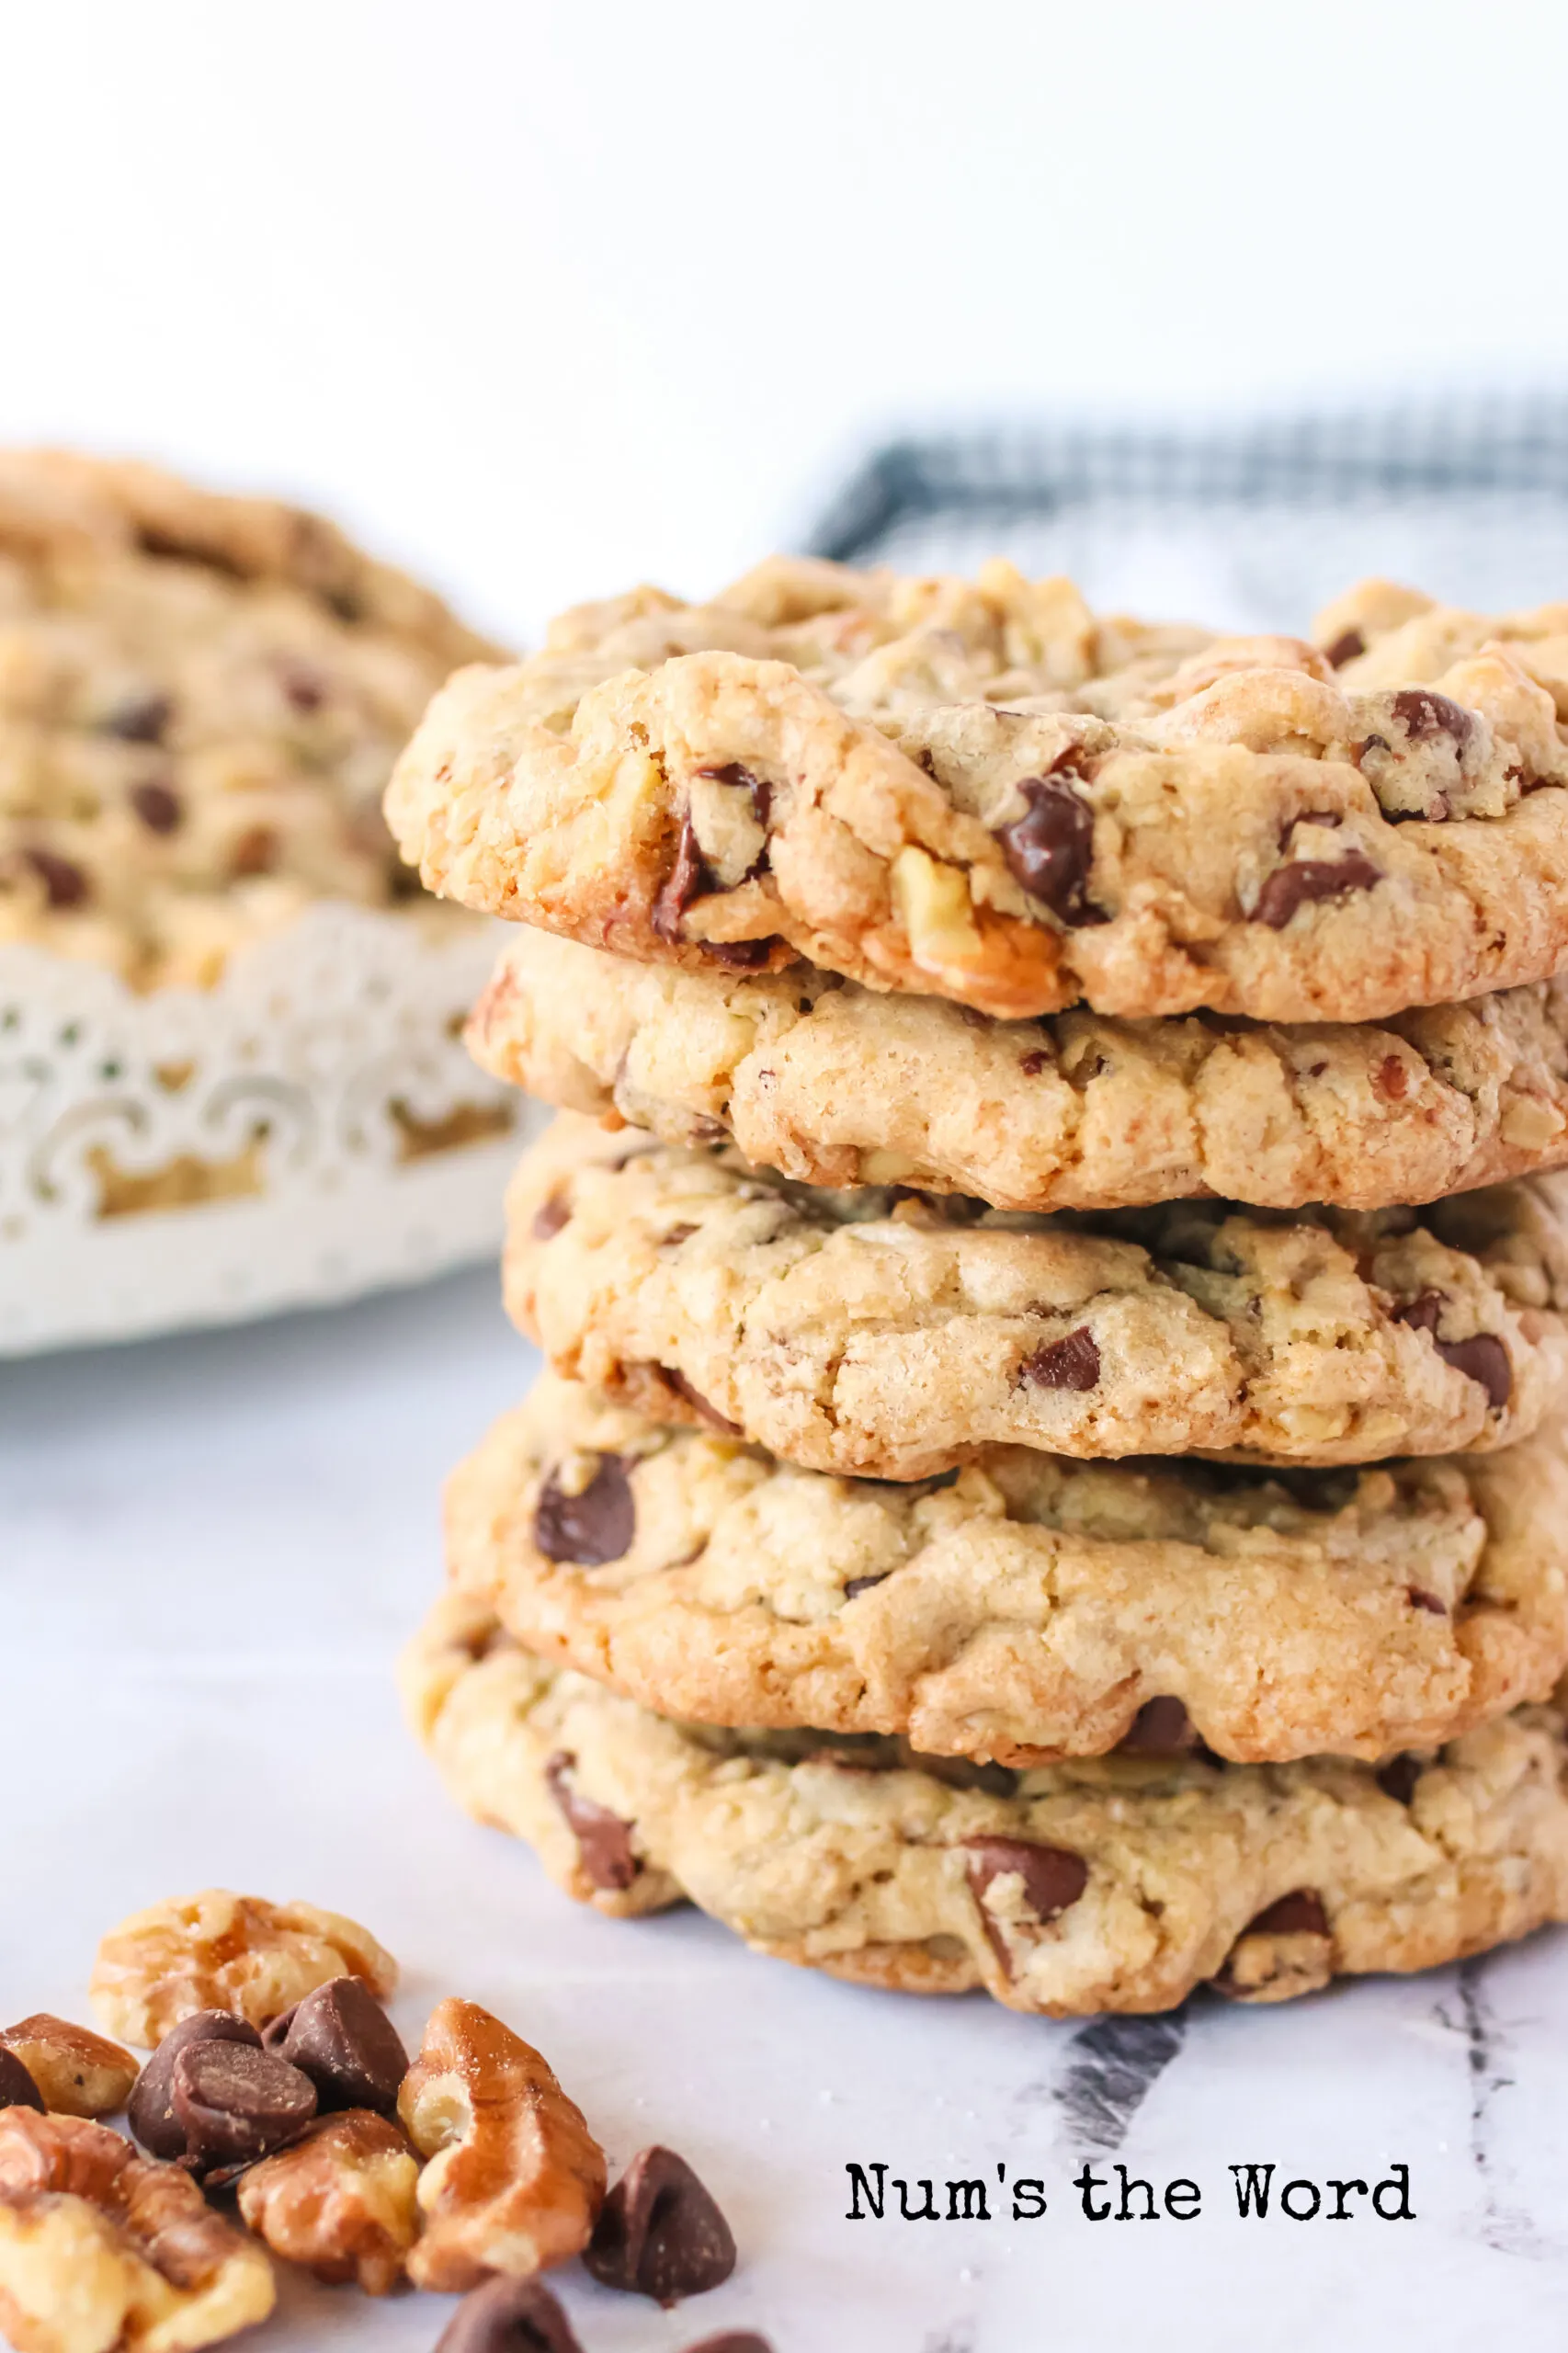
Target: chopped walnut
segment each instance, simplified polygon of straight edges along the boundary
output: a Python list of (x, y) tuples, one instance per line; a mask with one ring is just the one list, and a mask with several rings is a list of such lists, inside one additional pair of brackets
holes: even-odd
[(301, 2142), (252, 2167), (241, 2177), (237, 2195), (242, 2217), (275, 2254), (304, 2266), (328, 2284), (354, 2283), (369, 2294), (386, 2294), (400, 2281), (419, 2225), (415, 2189), (419, 2170), (402, 2132), (388, 2120), (368, 2109), (352, 2109), (318, 2120)]
[(343, 1975), (361, 1977), (378, 2000), (385, 2000), (396, 1986), (397, 1965), (369, 1932), (348, 1918), (303, 1903), (278, 1904), (210, 1889), (193, 1897), (165, 1901), (123, 1921), (100, 1945), (90, 1990), (98, 2016), (111, 2031), (138, 2046), (153, 2047), (170, 2029), (194, 2011), (210, 2008), (231, 2011), (260, 2029), (323, 1984)]
[(407, 2263), (408, 2275), (417, 2287), (447, 2290), (467, 2290), (494, 2273), (525, 2276), (568, 2258), (586, 2244), (604, 2198), (608, 2177), (604, 2154), (540, 2054), (476, 2004), (450, 1998), (433, 2012), (419, 2055), (403, 2082), (398, 2110), (415, 2149), (428, 2160), (417, 2186), (425, 2229)]
[(199, 2188), (182, 2168), (145, 2160), (119, 2135), (90, 2120), (12, 2109), (0, 2115), (0, 2331), (26, 2353), (189, 2353), (267, 2317), (276, 2298), (267, 2254), (210, 2210)]
[(117, 2044), (87, 2029), (47, 2014), (35, 2014), (0, 2033), (0, 2047), (9, 2050), (25, 2065), (51, 2111), (80, 2118), (99, 2118), (123, 2109), (140, 2074), (136, 2061)]

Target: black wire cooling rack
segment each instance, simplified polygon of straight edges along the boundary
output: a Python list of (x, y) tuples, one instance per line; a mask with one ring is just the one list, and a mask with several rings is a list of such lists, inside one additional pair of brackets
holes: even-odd
[(1196, 614), (1219, 626), (1301, 628), (1313, 608), (1358, 576), (1375, 572), (1412, 580), (1449, 599), (1493, 610), (1568, 596), (1568, 394), (1481, 397), (1346, 413), (1296, 414), (1199, 428), (1100, 426), (1077, 420), (897, 439), (874, 453), (845, 483), (808, 534), (811, 551), (854, 563), (888, 562), (902, 569), (969, 568), (987, 554), (1006, 554), (1030, 573), (1069, 571), (1096, 603)]

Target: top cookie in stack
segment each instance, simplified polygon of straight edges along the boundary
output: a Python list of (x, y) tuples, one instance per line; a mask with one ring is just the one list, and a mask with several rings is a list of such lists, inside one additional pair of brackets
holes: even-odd
[[(525, 1160), (511, 1199), (507, 1303), (570, 1383), (546, 1385), (453, 1482), (450, 1601), (411, 1666), (417, 1721), (460, 1799), (530, 1837), (572, 1892), (622, 1912), (691, 1894), (760, 1946), (876, 1983), (988, 1989), (1020, 2008), (1156, 2007), (1203, 1978), (1269, 2000), (1349, 1969), (1420, 1966), (1568, 1914), (1568, 1809), (1561, 1720), (1534, 1712), (1568, 1663), (1568, 1589), (1555, 1537), (1567, 1332), (1568, 984), (1568, 607), (1488, 620), (1370, 583), (1320, 617), (1313, 640), (1222, 637), (1093, 616), (1071, 586), (989, 565), (973, 584), (779, 561), (701, 608), (648, 591), (566, 615), (531, 662), (459, 674), (437, 698), (392, 778), (389, 821), (433, 888), (525, 923), (470, 1027), (482, 1063), (628, 1140), (568, 1119)], [(1528, 1832), (1460, 1831), (1449, 1801), (1488, 1739), (1517, 1741)]]

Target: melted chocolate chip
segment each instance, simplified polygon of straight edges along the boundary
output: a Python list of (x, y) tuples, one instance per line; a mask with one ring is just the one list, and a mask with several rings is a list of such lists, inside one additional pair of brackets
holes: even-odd
[(165, 835), (177, 829), (183, 815), (182, 803), (171, 787), (155, 780), (147, 780), (133, 786), (129, 795), (131, 805), (141, 821), (153, 834)]
[(304, 714), (313, 713), (323, 708), (327, 699), (327, 686), (321, 674), (299, 659), (286, 658), (280, 665), (280, 677), (285, 696), (293, 709)]
[(569, 1223), (572, 1212), (564, 1193), (557, 1192), (550, 1196), (534, 1213), (531, 1222), (531, 1232), (535, 1238), (547, 1241)]
[(1049, 1052), (1043, 1050), (1033, 1050), (1020, 1058), (1019, 1070), (1022, 1074), (1030, 1077), (1040, 1075), (1051, 1066), (1051, 1058)]
[(172, 2109), (185, 2133), (185, 2154), (198, 2171), (246, 2165), (300, 2138), (318, 2110), (315, 2086), (302, 2072), (274, 2052), (239, 2042), (203, 2040), (191, 2042), (176, 2057), (171, 2077)]
[(1302, 904), (1332, 899), (1349, 892), (1369, 889), (1382, 879), (1381, 873), (1360, 850), (1352, 848), (1338, 861), (1303, 859), (1278, 867), (1266, 878), (1251, 918), (1276, 929), (1282, 929)]
[(1480, 1334), (1460, 1341), (1443, 1341), (1437, 1335), (1437, 1325), (1446, 1297), (1439, 1290), (1428, 1290), (1394, 1310), (1394, 1320), (1429, 1333), (1439, 1356), (1455, 1370), (1484, 1389), (1491, 1410), (1501, 1410), (1508, 1403), (1512, 1390), (1512, 1369), (1506, 1345), (1494, 1335)]
[(653, 902), (651, 919), (654, 934), (670, 945), (679, 941), (684, 913), (702, 889), (703, 863), (693, 823), (687, 813), (681, 822), (674, 862)]
[(101, 724), (103, 733), (120, 741), (146, 745), (161, 744), (172, 713), (172, 702), (167, 695), (156, 691), (131, 697), (113, 710)]
[(63, 910), (81, 904), (90, 897), (90, 885), (85, 872), (71, 860), (51, 850), (34, 847), (25, 849), (23, 856), (43, 884), (50, 908)]
[(847, 1579), (843, 1588), (846, 1600), (849, 1600), (886, 1581), (892, 1572), (889, 1571)]
[(202, 2042), (222, 2042), (260, 2050), (263, 2040), (256, 2029), (241, 2017), (219, 2010), (199, 2011), (179, 2021), (164, 2038), (138, 2078), (128, 2105), (128, 2120), (132, 2134), (153, 2156), (170, 2161), (187, 2154), (186, 2131), (174, 2106), (172, 2079), (176, 2064), (184, 2052)]
[(622, 1892), (631, 1886), (643, 1866), (631, 1847), (630, 1824), (607, 1808), (577, 1792), (572, 1781), (576, 1760), (569, 1752), (558, 1751), (546, 1761), (545, 1778), (554, 1802), (575, 1836), (584, 1873), (600, 1890)]
[(1378, 1768), (1375, 1777), (1379, 1786), (1384, 1793), (1402, 1805), (1408, 1805), (1424, 1770), (1422, 1760), (1412, 1753), (1403, 1753)]
[(1379, 1065), (1374, 1081), (1376, 1090), (1384, 1099), (1396, 1101), (1403, 1098), (1408, 1089), (1408, 1072), (1403, 1061), (1398, 1056), (1391, 1055), (1384, 1058)]
[(1025, 891), (1043, 903), (1069, 927), (1107, 921), (1104, 912), (1087, 903), (1086, 887), (1093, 863), (1094, 820), (1092, 810), (1065, 779), (1048, 776), (1023, 779), (1019, 788), (1028, 804), (1025, 815), (1000, 829), (996, 836), (1009, 871)]
[(659, 1370), (663, 1381), (687, 1404), (701, 1423), (722, 1434), (735, 1437), (743, 1436), (741, 1426), (724, 1417), (690, 1382), (678, 1370), (660, 1366)]
[(1473, 715), (1460, 704), (1428, 688), (1408, 688), (1393, 694), (1391, 708), (1403, 724), (1411, 743), (1429, 742), (1447, 734), (1461, 748), (1474, 733), (1475, 722)]
[(1365, 639), (1358, 630), (1352, 628), (1343, 632), (1326, 650), (1325, 657), (1331, 667), (1337, 669), (1366, 652)]
[(408, 2066), (407, 2054), (393, 2024), (359, 1979), (346, 1975), (315, 1989), (295, 2006), (280, 2054), (314, 2085), (321, 2112), (367, 2108), (389, 2115), (395, 2110), (398, 2093)]
[(588, 2272), (606, 2286), (650, 2297), (666, 2307), (688, 2296), (709, 2291), (729, 2277), (737, 2259), (733, 2237), (716, 2202), (688, 2165), (672, 2150), (655, 2145), (638, 2153), (608, 2197), (582, 2260)]
[(435, 2353), (582, 2353), (581, 2345), (556, 2297), (537, 2279), (514, 2277), (494, 2277), (464, 2297), (437, 2342)]
[(749, 2331), (722, 2331), (717, 2334), (707, 2336), (685, 2348), (685, 2353), (774, 2353), (770, 2342), (756, 2333)]
[(1199, 1744), (1186, 1706), (1178, 1697), (1164, 1696), (1150, 1699), (1141, 1707), (1119, 1745), (1120, 1751), (1161, 1756), (1178, 1756), (1191, 1752)]
[(540, 1490), (532, 1524), (535, 1548), (550, 1560), (593, 1567), (619, 1559), (630, 1550), (635, 1537), (635, 1505), (624, 1459), (616, 1454), (600, 1454), (597, 1472), (579, 1494), (568, 1495), (560, 1487), (557, 1472), (551, 1472)]
[(230, 852), (230, 872), (235, 879), (271, 872), (276, 866), (279, 852), (278, 838), (273, 827), (258, 824), (246, 828), (235, 840)]
[(1423, 1612), (1447, 1617), (1449, 1613), (1445, 1605), (1439, 1597), (1427, 1590), (1413, 1585), (1407, 1587), (1407, 1597), (1411, 1606)]
[(1087, 1326), (1081, 1326), (1054, 1342), (1041, 1344), (1019, 1364), (1016, 1379), (1023, 1385), (1087, 1392), (1097, 1385), (1101, 1375), (1101, 1358), (1096, 1340)]
[(0, 2044), (0, 2109), (23, 2108), (47, 2113), (45, 2100), (28, 2069), (13, 2052)]
[(762, 938), (724, 942), (703, 940), (696, 943), (704, 956), (728, 969), (744, 972), (760, 969), (768, 963), (775, 949), (780, 943), (777, 936), (770, 935)]
[(1307, 1934), (1326, 1937), (1331, 1934), (1330, 1925), (1321, 1897), (1312, 1890), (1296, 1890), (1281, 1897), (1255, 1916), (1244, 1930), (1244, 1935), (1291, 1936)]
[(962, 1841), (969, 1883), (978, 1901), (997, 1877), (1015, 1873), (1022, 1879), (1025, 1903), (1036, 1920), (1045, 1925), (1069, 1908), (1082, 1896), (1089, 1877), (1088, 1864), (1074, 1851), (1004, 1836), (980, 1835)]

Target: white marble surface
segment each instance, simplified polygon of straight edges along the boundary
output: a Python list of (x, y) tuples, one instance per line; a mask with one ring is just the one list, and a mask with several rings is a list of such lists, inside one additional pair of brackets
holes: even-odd
[[(1165, 2056), (1134, 2114), (1110, 2116), (1089, 2031), (1009, 2018), (978, 1998), (941, 2005), (855, 1992), (752, 1957), (696, 1915), (618, 1926), (575, 1910), (523, 1852), (453, 1816), (399, 1725), (388, 1667), (437, 1579), (436, 1496), (441, 1472), (531, 1375), (483, 1273), (347, 1310), (180, 1341), (0, 1367), (0, 2015), (47, 2007), (79, 2015), (97, 1937), (132, 1906), (210, 1881), (315, 1899), (360, 1915), (404, 1962), (399, 2019), (412, 2037), (436, 1997), (460, 1990), (490, 2005), (545, 2050), (619, 2161), (653, 2137), (679, 2146), (714, 2184), (736, 2227), (744, 2261), (728, 2287), (673, 2315), (597, 2290), (574, 2271), (561, 2284), (587, 2353), (672, 2353), (721, 2325), (761, 2327), (780, 2353), (1093, 2353), (1468, 2347), (1494, 2337), (1511, 2353), (1561, 2345), (1568, 2272), (1563, 2117), (1568, 2114), (1568, 1944), (1559, 1937), (1419, 1984), (1369, 1983), (1280, 2011), (1201, 2006), (1177, 2026), (1110, 2029), (1135, 2081)], [(1042, 2177), (1051, 2204), (1040, 2222), (846, 2222), (846, 2161), (908, 2177)], [(1228, 2164), (1273, 2159), (1286, 2177), (1379, 2177), (1397, 2159), (1411, 2165), (1415, 2222), (1240, 2222), (1230, 2199)], [(294, 2282), (256, 2347), (432, 2347), (448, 2307), (412, 2295), (381, 2304)], [(1119, 2120), (1122, 2157), (1139, 2176), (1198, 2179), (1204, 2207), (1194, 2220), (1087, 2223), (1069, 2183), (1096, 2144), (1105, 2164)]]

